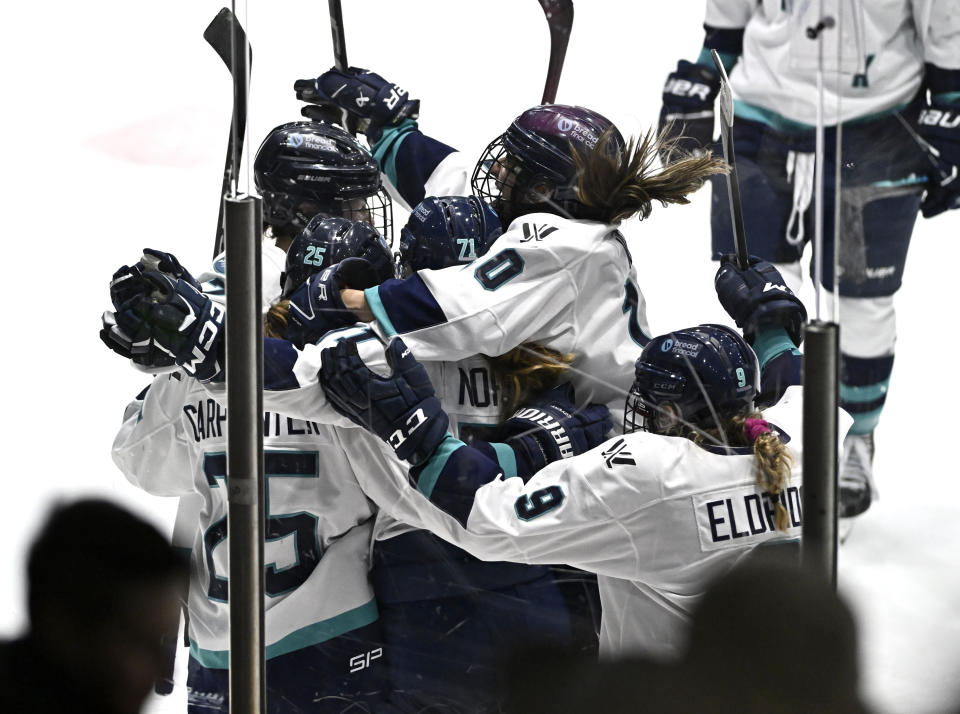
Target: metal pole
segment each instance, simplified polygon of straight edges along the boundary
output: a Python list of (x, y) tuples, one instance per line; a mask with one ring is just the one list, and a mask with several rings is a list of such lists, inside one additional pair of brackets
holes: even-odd
[(227, 381), (227, 460), (230, 635), (229, 681), (231, 714), (259, 714), (265, 711), (264, 600), (264, 477), (262, 404), (263, 366), (261, 293), (261, 206), (258, 197), (225, 197), (227, 301), (226, 365)]
[(806, 325), (804, 331), (805, 354), (803, 372), (804, 397), (802, 438), (803, 448), (803, 500), (802, 563), (815, 572), (820, 572), (835, 589), (837, 580), (837, 468), (838, 446), (837, 430), (839, 345), (839, 326), (835, 323), (813, 320)]

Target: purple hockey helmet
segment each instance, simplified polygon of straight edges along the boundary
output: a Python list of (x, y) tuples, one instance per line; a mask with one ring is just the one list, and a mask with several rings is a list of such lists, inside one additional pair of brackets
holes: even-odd
[(506, 228), (518, 216), (535, 211), (546, 212), (573, 218), (598, 219), (600, 214), (581, 203), (579, 196), (579, 176), (573, 152), (586, 155), (593, 151), (604, 132), (612, 128), (612, 140), (604, 146), (619, 163), (625, 153), (625, 145), (622, 135), (610, 121), (598, 113), (582, 107), (552, 104), (539, 106), (529, 109), (516, 118), (504, 133), (490, 144), (477, 164), (472, 177), (473, 192), (496, 210)]

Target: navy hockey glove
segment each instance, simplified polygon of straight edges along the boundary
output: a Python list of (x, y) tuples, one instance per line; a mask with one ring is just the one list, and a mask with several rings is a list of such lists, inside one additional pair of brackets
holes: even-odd
[(110, 285), (110, 296), (115, 309), (136, 295), (151, 292), (153, 288), (152, 284), (142, 278), (143, 271), (150, 270), (166, 273), (177, 279), (184, 280), (200, 290), (200, 285), (190, 273), (179, 262), (173, 254), (146, 248), (141, 258), (132, 266), (123, 266), (114, 273)]
[[(714, 138), (714, 104), (721, 85), (720, 76), (714, 69), (680, 59), (676, 71), (670, 74), (663, 89), (659, 126), (661, 131), (671, 122), (670, 138), (680, 137), (677, 143), (677, 148), (690, 153), (709, 151)], [(668, 157), (662, 157), (665, 162)]]
[(137, 368), (149, 372), (168, 371), (176, 366), (175, 360), (168, 354), (160, 349), (148, 338), (136, 341), (124, 332), (116, 323), (114, 312), (107, 311), (102, 314), (102, 327), (100, 331), (100, 339), (109, 348), (116, 353), (132, 361)]
[(745, 338), (751, 345), (758, 326), (762, 324), (776, 324), (785, 328), (795, 345), (799, 346), (802, 340), (802, 328), (807, 318), (805, 306), (787, 286), (779, 271), (770, 263), (754, 256), (749, 257), (750, 267), (743, 271), (737, 266), (735, 254), (722, 255), (720, 266), (715, 277), (715, 288), (722, 306), (744, 332)]
[(223, 340), (225, 317), (223, 309), (189, 283), (156, 271), (144, 271), (141, 277), (152, 285), (151, 293), (136, 295), (120, 306), (115, 314), (115, 321), (120, 330), (137, 345), (149, 340), (152, 345), (168, 355), (189, 374), (201, 381), (210, 381), (220, 376), (223, 369)]
[(381, 280), (369, 262), (362, 258), (350, 257), (311, 276), (291, 294), (287, 318), (287, 326), (284, 337), (298, 348), (302, 349), (304, 345), (316, 343), (328, 331), (357, 323), (357, 316), (347, 309), (342, 301), (341, 290), (348, 288), (363, 290), (378, 284)]
[(405, 119), (417, 119), (419, 112), (419, 100), (411, 99), (406, 91), (378, 75), (365, 69), (350, 67), (343, 71), (334, 68), (322, 74), (315, 80), (297, 80), (294, 86), (298, 99), (318, 104), (337, 107), (342, 114), (341, 124), (353, 131), (363, 131), (370, 142), (376, 142), (380, 137), (385, 126), (398, 124)]
[(918, 130), (922, 138), (928, 143), (925, 148), (936, 165), (936, 169), (929, 177), (930, 182), (921, 207), (922, 215), (927, 219), (951, 209), (960, 208), (960, 105), (934, 101), (920, 111), (918, 119)]
[(571, 384), (565, 383), (548, 391), (535, 401), (521, 408), (502, 425), (500, 434), (505, 443), (513, 448), (517, 463), (517, 474), (526, 480), (549, 463), (583, 453), (602, 443), (613, 425), (608, 409), (604, 405), (592, 404), (583, 408), (576, 407), (574, 390)]
[(378, 436), (394, 449), (398, 458), (417, 464), (427, 460), (448, 433), (449, 419), (438, 400), (425, 369), (413, 356), (401, 339), (396, 338), (386, 347), (385, 354), (392, 371), (389, 377), (381, 377), (369, 369), (359, 356), (355, 342), (345, 340), (323, 350), (320, 381), (332, 406), (340, 413)]

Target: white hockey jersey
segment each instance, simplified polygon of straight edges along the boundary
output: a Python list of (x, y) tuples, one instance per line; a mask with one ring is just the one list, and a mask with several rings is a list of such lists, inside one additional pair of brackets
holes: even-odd
[[(602, 603), (601, 653), (607, 656), (639, 653), (661, 659), (674, 658), (682, 647), (690, 615), (709, 581), (733, 566), (755, 548), (774, 540), (799, 538), (802, 521), (801, 474), (801, 442), (802, 392), (796, 385), (765, 415), (785, 440), (794, 458), (792, 477), (781, 498), (791, 518), (787, 533), (775, 531), (773, 524), (774, 501), (756, 485), (752, 449), (703, 448), (686, 439), (639, 432), (619, 436), (582, 455), (550, 464), (525, 484), (520, 478), (494, 478), (460, 500), (465, 527), (430, 525), (437, 534), (481, 558), (529, 563), (562, 562), (597, 573)], [(443, 489), (448, 500), (464, 479), (457, 477), (454, 483), (433, 483), (431, 499), (439, 504), (437, 493)], [(841, 413), (840, 434), (845, 433), (851, 419)]]
[(535, 342), (562, 352), (576, 354), (570, 374), (579, 403), (597, 402), (606, 404), (614, 414), (614, 424), (618, 424), (626, 394), (633, 380), (634, 362), (649, 339), (644, 300), (626, 243), (615, 227), (591, 221), (566, 219), (552, 214), (538, 213), (519, 217), (496, 242), (488, 254), (470, 264), (438, 270), (424, 270), (403, 281), (390, 281), (366, 291), (367, 301), (376, 319), (375, 331), (384, 338), (399, 333), (420, 361), (458, 360), (474, 354), (500, 355), (525, 342)]
[[(823, 14), (835, 18), (836, 25), (820, 33), (824, 43), (824, 121), (828, 125), (892, 111), (909, 103), (922, 83), (925, 61), (947, 69), (960, 69), (960, 17), (955, 0), (825, 0)], [(808, 38), (806, 31), (819, 23), (820, 3), (797, 0), (708, 0), (705, 24), (722, 29), (744, 29), (742, 56), (729, 75), (739, 117), (758, 118), (755, 109), (772, 112), (790, 121), (816, 126), (818, 97), (817, 84), (818, 42)]]
[[(377, 609), (367, 575), (375, 510), (355, 478), (352, 464), (332, 428), (267, 411), (264, 418), (266, 542), (265, 547), (266, 577), (265, 627), (267, 658), (316, 644), (377, 620)], [(191, 580), (189, 599), (191, 653), (203, 666), (226, 668), (229, 639), (229, 611), (227, 605), (227, 558), (226, 437), (227, 411), (194, 380), (179, 372), (157, 377), (144, 396), (129, 405), (113, 446), (113, 460), (131, 483), (155, 495), (182, 497), (174, 532), (174, 545), (191, 550)], [(265, 310), (280, 293), (279, 275), (284, 266), (285, 254), (269, 241), (263, 241), (263, 294)], [(220, 256), (211, 270), (200, 275), (206, 291), (214, 300), (224, 300), (224, 261)]]
[[(375, 511), (355, 477), (351, 463), (332, 428), (267, 412), (264, 416), (265, 483), (266, 649), (269, 658), (326, 640), (377, 620), (377, 610), (367, 578), (369, 545)], [(176, 373), (159, 377), (143, 397), (129, 405), (113, 447), (113, 460), (133, 484), (155, 495), (201, 497), (202, 503), (193, 530), (189, 602), (191, 653), (203, 666), (226, 667), (229, 633), (227, 542), (226, 449), (227, 412), (193, 380)]]

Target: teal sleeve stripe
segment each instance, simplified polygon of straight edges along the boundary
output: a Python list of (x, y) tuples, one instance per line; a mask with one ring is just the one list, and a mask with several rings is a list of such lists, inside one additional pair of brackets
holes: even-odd
[(377, 321), (386, 332), (388, 337), (398, 334), (391, 321), (381, 301), (379, 294), (378, 285), (364, 290), (364, 293), (368, 306)]
[[(297, 630), (265, 648), (265, 658), (269, 659), (324, 642), (376, 621), (379, 615), (375, 598), (366, 603), (333, 617)], [(190, 653), (202, 666), (217, 669), (227, 669), (229, 665), (229, 650), (208, 650), (199, 648), (192, 638), (190, 644)]]
[(428, 498), (430, 498), (441, 472), (452, 454), (466, 444), (448, 433), (442, 443), (434, 450), (433, 455), (422, 468), (417, 479), (417, 489)]
[(945, 93), (935, 94), (932, 98), (939, 103), (944, 103), (949, 104), (956, 103), (960, 103), (960, 92), (947, 92)]
[(762, 372), (768, 363), (785, 351), (791, 351), (795, 354), (800, 354), (784, 328), (780, 326), (766, 325), (759, 328), (753, 342), (752, 347), (757, 356)]
[(371, 152), (379, 164), (381, 172), (385, 174), (393, 185), (397, 186), (396, 154), (407, 133), (418, 129), (417, 123), (411, 119), (407, 119), (395, 126), (386, 127), (380, 138), (371, 148)]
[[(718, 52), (720, 59), (728, 75), (736, 64), (738, 62), (739, 56), (729, 53)], [(695, 63), (705, 66), (715, 71), (716, 67), (709, 49), (704, 47), (701, 51)]]
[(497, 456), (497, 460), (503, 472), (503, 477), (508, 478), (517, 476), (517, 471), (516, 456), (513, 448), (504, 443), (494, 442), (490, 442), (490, 446), (495, 450)]
[(889, 378), (879, 383), (865, 386), (851, 386), (840, 383), (839, 395), (841, 399), (847, 402), (854, 403), (865, 403), (874, 401), (883, 397), (887, 394), (889, 385)]

